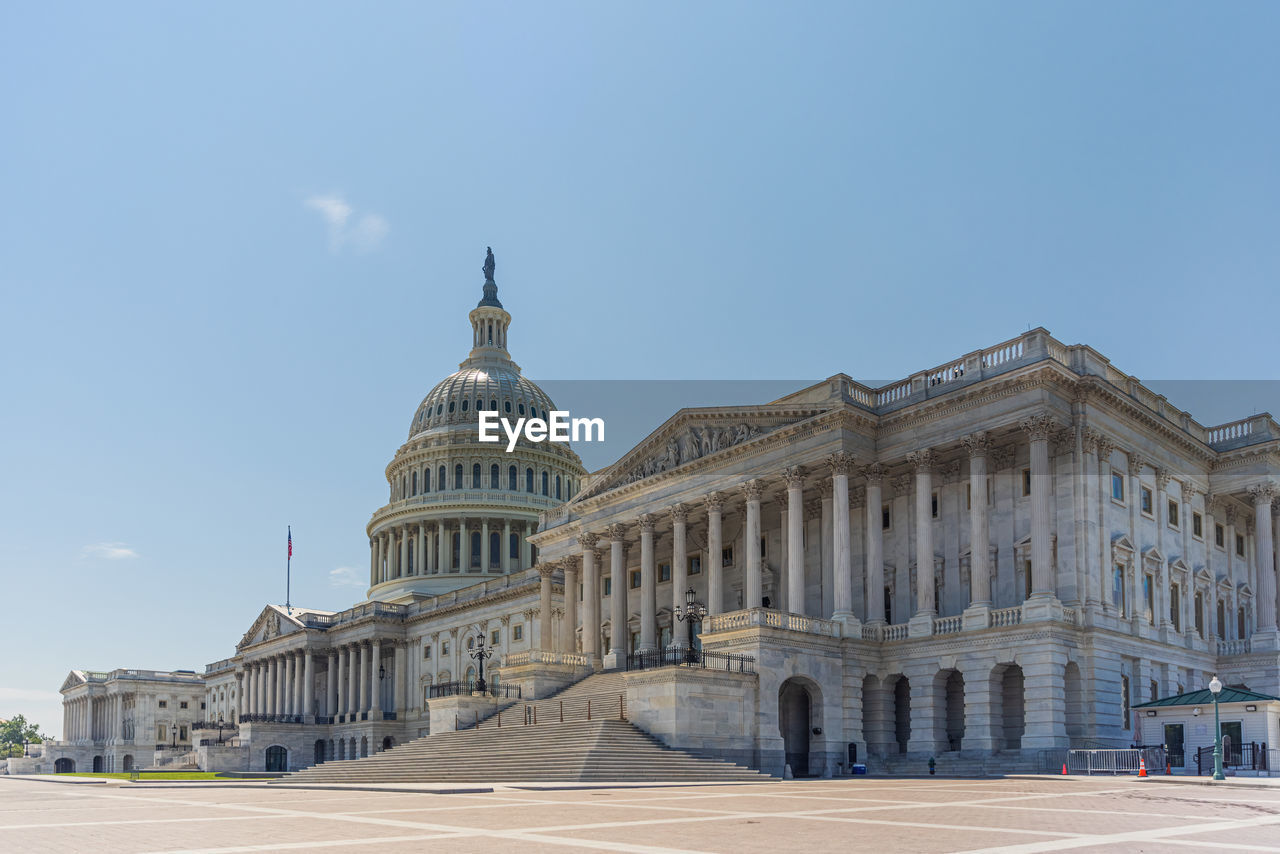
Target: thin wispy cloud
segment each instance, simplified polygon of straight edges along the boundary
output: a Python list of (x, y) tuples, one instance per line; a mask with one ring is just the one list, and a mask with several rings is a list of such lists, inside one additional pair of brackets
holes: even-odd
[(368, 252), (379, 248), (389, 232), (389, 223), (385, 217), (373, 212), (357, 212), (340, 193), (308, 197), (304, 203), (305, 207), (319, 214), (327, 226), (330, 252), (337, 253), (347, 248), (359, 252)]
[(329, 571), (329, 576), (330, 586), (339, 588), (348, 587), (362, 588), (366, 586), (365, 581), (356, 569), (349, 567), (339, 567)]
[(111, 560), (125, 560), (139, 557), (138, 553), (126, 544), (118, 542), (105, 542), (87, 545), (82, 549), (82, 557)]

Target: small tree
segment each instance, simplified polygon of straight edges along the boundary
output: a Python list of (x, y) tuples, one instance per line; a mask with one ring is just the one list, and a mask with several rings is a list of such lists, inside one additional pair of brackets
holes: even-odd
[(40, 733), (38, 726), (27, 721), (23, 715), (19, 714), (7, 720), (0, 720), (0, 758), (8, 758), (23, 755), (25, 743), (41, 743), (50, 737)]

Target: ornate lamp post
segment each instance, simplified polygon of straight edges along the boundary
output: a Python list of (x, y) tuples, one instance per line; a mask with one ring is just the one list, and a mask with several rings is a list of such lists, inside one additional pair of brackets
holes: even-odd
[(469, 653), (470, 657), (478, 662), (478, 677), (475, 687), (475, 691), (482, 693), (487, 692), (487, 685), (484, 676), (484, 663), (486, 659), (493, 657), (494, 653), (491, 649), (486, 648), (484, 638), (480, 636), (479, 643), (475, 649)]
[(683, 610), (676, 613), (676, 619), (686, 622), (687, 630), (687, 645), (685, 655), (685, 662), (691, 664), (698, 662), (698, 654), (694, 647), (693, 628), (693, 623), (700, 620), (706, 616), (708, 612), (706, 608), (695, 601), (696, 592), (691, 586), (685, 593), (686, 603)]
[(1219, 696), (1222, 690), (1223, 686), (1216, 674), (1208, 685), (1214, 701), (1215, 720), (1214, 769), (1213, 780), (1222, 782), (1225, 778), (1223, 771), (1222, 738), (1219, 711)]
[(219, 737), (218, 742), (220, 746), (223, 742), (223, 736), (224, 720), (223, 715), (220, 711), (218, 718), (217, 724), (219, 733)]

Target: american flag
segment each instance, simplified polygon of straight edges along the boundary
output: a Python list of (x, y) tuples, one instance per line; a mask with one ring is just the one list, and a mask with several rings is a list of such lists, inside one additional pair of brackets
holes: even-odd
[(288, 557), (291, 558), (292, 554), (292, 548), (291, 527), (288, 530)]

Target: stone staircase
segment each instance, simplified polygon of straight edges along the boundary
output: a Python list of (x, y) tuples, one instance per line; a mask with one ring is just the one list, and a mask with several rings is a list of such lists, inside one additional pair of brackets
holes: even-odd
[(276, 783), (280, 784), (536, 782), (767, 782), (771, 776), (721, 760), (703, 758), (666, 746), (625, 719), (625, 691), (621, 673), (595, 674), (545, 699), (519, 704), (502, 712), (481, 720), (478, 725), (457, 731), (432, 734), (362, 759), (329, 762), (296, 772)]

